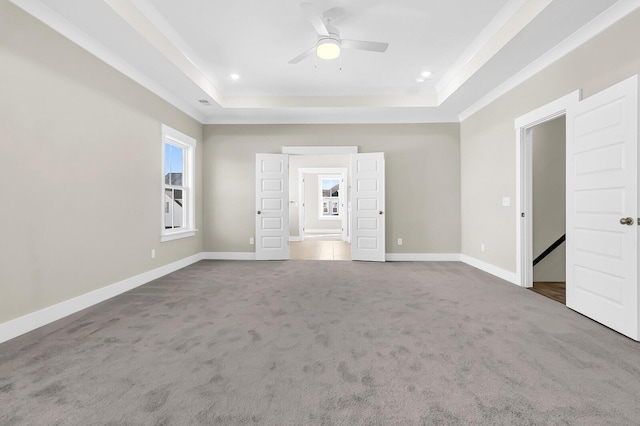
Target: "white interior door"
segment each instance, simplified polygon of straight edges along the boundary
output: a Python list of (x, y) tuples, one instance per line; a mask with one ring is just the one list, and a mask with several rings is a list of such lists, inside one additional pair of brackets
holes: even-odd
[(638, 175), (637, 171), (638, 111), (638, 85), (636, 76), (582, 101), (567, 111), (567, 306), (629, 337), (638, 340), (638, 224)]
[(351, 190), (352, 202), (351, 218), (352, 222), (351, 231), (351, 250), (352, 260), (375, 261), (385, 262), (385, 166), (384, 153), (371, 153), (367, 154), (352, 154), (352, 186)]
[(290, 252), (289, 247), (289, 224), (288, 181), (289, 177), (288, 168), (288, 154), (266, 154), (256, 153), (256, 260), (278, 260), (289, 259)]

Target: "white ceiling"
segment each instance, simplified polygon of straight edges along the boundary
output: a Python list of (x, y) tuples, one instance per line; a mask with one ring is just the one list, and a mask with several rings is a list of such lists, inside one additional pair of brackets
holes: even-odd
[[(312, 0), (319, 14), (329, 9), (333, 18), (331, 24), (339, 29), (342, 38), (386, 42), (390, 45), (385, 53), (343, 49), (340, 59), (325, 61), (311, 57), (295, 65), (288, 64), (289, 60), (315, 45), (317, 38), (314, 28), (305, 16), (298, 0), (180, 0), (11, 0), (16, 4), (130, 77), (203, 123), (400, 122), (426, 122), (457, 121), (639, 7), (638, 0)], [(425, 70), (432, 75), (422, 83), (417, 81)], [(237, 81), (229, 77), (233, 72), (241, 76)]]

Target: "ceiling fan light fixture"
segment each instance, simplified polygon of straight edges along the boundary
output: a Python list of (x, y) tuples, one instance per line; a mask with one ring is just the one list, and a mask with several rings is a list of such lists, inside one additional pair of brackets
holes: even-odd
[(318, 41), (316, 49), (316, 53), (319, 58), (326, 60), (331, 60), (337, 58), (340, 54), (340, 44), (338, 40), (331, 38), (323, 38)]

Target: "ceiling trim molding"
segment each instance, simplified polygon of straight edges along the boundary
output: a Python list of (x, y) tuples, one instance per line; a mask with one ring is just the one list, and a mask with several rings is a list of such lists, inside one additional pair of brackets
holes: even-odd
[(224, 109), (242, 109), (246, 108), (263, 109), (286, 108), (413, 108), (434, 107), (438, 106), (436, 95), (383, 95), (379, 96), (283, 96), (227, 97)]
[(214, 87), (220, 87), (220, 83), (216, 78), (214, 74), (208, 67), (205, 62), (177, 32), (152, 3), (148, 0), (131, 0), (133, 4), (187, 59), (192, 62), (207, 79), (212, 83)]
[(510, 0), (483, 30), (462, 54), (444, 74), (436, 84), (435, 87), (437, 93), (442, 92), (455, 76), (480, 50), (499, 30), (516, 12), (527, 0)]
[(508, 92), (559, 60), (568, 54), (640, 7), (640, 3), (636, 0), (620, 0), (586, 25), (533, 62), (461, 112), (458, 116), (460, 123), (490, 104)]
[(472, 44), (473, 48), (466, 51), (461, 58), (447, 74), (446, 79), (441, 80), (436, 87), (440, 105), (453, 94), (489, 61), (543, 11), (553, 0), (516, 0), (506, 5)]
[(218, 114), (213, 114), (207, 117), (204, 124), (224, 124), (233, 125), (256, 124), (416, 124), (439, 123), (458, 123), (459, 119), (455, 113), (441, 111), (435, 108), (344, 108), (322, 109), (318, 108), (300, 109), (276, 109), (225, 110)]
[(148, 16), (129, 0), (104, 0), (107, 5), (145, 39), (181, 71), (188, 78), (199, 87), (219, 105), (224, 106), (224, 97), (208, 78), (171, 39), (164, 34)]
[(42, 22), (81, 48), (140, 85), (191, 117), (201, 123), (205, 120), (205, 116), (195, 109), (175, 96), (153, 80), (101, 44), (71, 23), (54, 12), (43, 3), (26, 0), (9, 0), (15, 5)]

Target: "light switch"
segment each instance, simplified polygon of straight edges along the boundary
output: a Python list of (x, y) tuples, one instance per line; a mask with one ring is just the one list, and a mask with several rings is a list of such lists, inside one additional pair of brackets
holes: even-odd
[(510, 207), (510, 197), (503, 197), (502, 202), (502, 206), (508, 207), (509, 205)]

